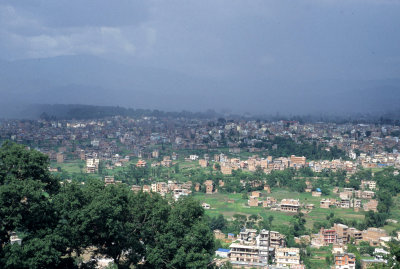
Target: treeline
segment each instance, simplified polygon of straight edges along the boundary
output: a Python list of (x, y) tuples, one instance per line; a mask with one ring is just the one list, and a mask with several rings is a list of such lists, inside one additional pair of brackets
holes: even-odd
[(63, 104), (57, 104), (53, 105), (39, 105), (33, 109), (40, 111), (38, 116), (42, 119), (49, 120), (69, 120), (76, 119), (74, 120), (97, 119), (116, 116), (133, 117), (158, 117), (181, 118), (188, 118), (209, 119), (216, 118), (221, 115), (212, 110), (209, 110), (205, 112), (192, 112), (188, 111), (174, 112), (168, 112), (155, 109), (154, 110), (148, 109), (137, 109), (114, 106), (97, 106), (91, 105)]
[[(0, 268), (95, 268), (95, 262), (82, 263), (83, 255), (97, 255), (112, 258), (118, 268), (194, 268), (207, 268), (212, 260), (214, 245), (214, 238), (207, 219), (199, 203), (190, 198), (182, 199), (176, 202), (167, 200), (156, 194), (135, 193), (123, 184), (104, 186), (103, 182), (96, 180), (90, 180), (83, 184), (75, 182), (60, 184), (48, 171), (48, 158), (37, 151), (27, 150), (23, 146), (6, 142), (0, 149)], [(21, 244), (11, 244), (10, 239), (14, 232), (23, 240)]]
[[(258, 142), (256, 142), (254, 146), (257, 148), (262, 148), (267, 150), (269, 155), (275, 158), (278, 157), (287, 157), (293, 155), (300, 156), (304, 156), (310, 160), (321, 160), (344, 159), (348, 159), (346, 152), (336, 147), (338, 146), (329, 147), (329, 150), (326, 150), (327, 147), (323, 145), (318, 145), (315, 141), (311, 143), (305, 140), (298, 143), (290, 138), (276, 136), (273, 140), (264, 139)], [(249, 145), (242, 140), (240, 147), (246, 147)]]

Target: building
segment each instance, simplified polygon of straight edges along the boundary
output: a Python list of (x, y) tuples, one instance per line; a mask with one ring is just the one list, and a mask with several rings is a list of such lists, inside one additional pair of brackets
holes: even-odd
[(366, 203), (364, 203), (363, 208), (366, 211), (371, 211), (369, 210), (376, 212), (377, 212), (378, 201), (376, 200), (371, 200)]
[(88, 158), (86, 161), (86, 172), (89, 173), (96, 173), (98, 172), (98, 168), (100, 160), (96, 158)]
[(386, 237), (387, 235), (386, 231), (382, 229), (378, 228), (368, 228), (368, 229), (363, 231), (362, 234), (363, 241), (367, 241), (369, 242), (371, 246), (379, 246), (381, 237)]
[(215, 251), (215, 255), (222, 258), (228, 258), (228, 256), (230, 252), (230, 250), (228, 249), (219, 248), (219, 249)]
[(221, 166), (221, 173), (225, 175), (231, 175), (232, 173), (232, 167), (228, 166)]
[(104, 181), (105, 185), (115, 184), (114, 176), (105, 176)]
[(356, 258), (354, 254), (350, 253), (343, 253), (341, 254), (336, 254), (335, 257), (335, 269), (355, 269), (356, 262)]
[(290, 167), (298, 169), (299, 168), (305, 167), (306, 165), (306, 157), (302, 156), (303, 157), (296, 157), (295, 155), (291, 155), (290, 160)]
[(339, 224), (335, 223), (333, 229), (335, 230), (337, 237), (337, 242), (341, 244), (347, 244), (349, 241), (349, 235), (348, 230), (349, 230), (348, 226), (347, 226), (343, 224)]
[(293, 199), (282, 199), (281, 202), (280, 206), (280, 210), (284, 212), (298, 212), (300, 207), (300, 204), (298, 198), (297, 200)]
[(329, 208), (331, 205), (331, 200), (329, 199), (322, 199), (320, 202), (320, 208)]
[(256, 239), (258, 243), (258, 245), (263, 246), (267, 246), (275, 248), (280, 247), (285, 247), (285, 236), (276, 231), (272, 231), (264, 230), (264, 229), (260, 231), (259, 235)]
[(136, 165), (136, 167), (146, 167), (146, 163), (147, 165), (146, 161), (142, 160), (139, 160)]
[(357, 243), (363, 240), (362, 232), (355, 228), (349, 228), (348, 230), (349, 238), (354, 238), (354, 241)]
[(297, 265), (300, 265), (300, 252), (299, 248), (276, 248), (275, 255), (275, 260), (278, 267), (287, 267), (292, 268)]
[(199, 160), (199, 165), (203, 168), (205, 168), (209, 165), (208, 160), (202, 159)]
[(204, 184), (206, 187), (206, 193), (208, 194), (212, 194), (214, 189), (213, 185), (213, 181), (211, 180), (206, 180), (204, 183)]
[(337, 239), (337, 235), (335, 230), (333, 229), (327, 229), (321, 228), (320, 232), (321, 236), (322, 234), (323, 240), (324, 245), (328, 245), (331, 244), (336, 243)]
[(65, 159), (64, 156), (64, 154), (62, 153), (57, 153), (56, 156), (57, 163), (63, 163)]
[(372, 190), (376, 189), (376, 181), (364, 180), (362, 180), (360, 186), (362, 190), (367, 189)]
[(249, 245), (234, 243), (229, 246), (230, 250), (229, 259), (233, 266), (240, 266), (261, 267), (267, 265), (267, 259), (268, 255), (272, 255), (274, 249), (263, 246)]
[(259, 201), (257, 197), (255, 197), (251, 196), (248, 201), (248, 205), (254, 207), (260, 206), (259, 205)]
[(217, 229), (218, 230), (214, 230), (214, 236), (216, 239), (220, 239), (221, 240), (225, 239), (226, 236), (225, 235), (221, 230)]

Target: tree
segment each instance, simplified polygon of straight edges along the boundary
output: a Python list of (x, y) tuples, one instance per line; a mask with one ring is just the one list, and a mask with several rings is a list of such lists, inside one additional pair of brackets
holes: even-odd
[(50, 193), (54, 193), (58, 191), (59, 185), (57, 180), (52, 176), (48, 170), (49, 164), (49, 160), (47, 156), (35, 150), (28, 150), (22, 145), (6, 141), (0, 148), (0, 186), (14, 180), (37, 180), (45, 184), (44, 186), (44, 190)]
[(193, 198), (182, 198), (173, 204), (165, 227), (158, 231), (154, 231), (156, 244), (152, 244), (148, 246), (146, 260), (148, 265), (153, 268), (206, 268), (211, 261), (213, 254), (214, 242), (214, 238), (205, 218), (203, 208)]

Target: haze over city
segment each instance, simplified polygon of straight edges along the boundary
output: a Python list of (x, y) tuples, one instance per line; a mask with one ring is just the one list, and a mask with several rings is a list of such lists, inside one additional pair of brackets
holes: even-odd
[(377, 0), (231, 1), (38, 1), (4, 1), (0, 5), (0, 91), (3, 116), (12, 116), (14, 111), (28, 104), (71, 104), (116, 105), (127, 107), (172, 110), (204, 111), (210, 109), (235, 113), (276, 114), (336, 113), (340, 114), (390, 111), (398, 108), (400, 84), (400, 31), (400, 1)]

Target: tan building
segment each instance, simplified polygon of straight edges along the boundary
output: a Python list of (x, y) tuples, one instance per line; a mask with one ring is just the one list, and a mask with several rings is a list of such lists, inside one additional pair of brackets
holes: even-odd
[(322, 193), (318, 191), (313, 191), (312, 194), (313, 197), (321, 197)]
[(362, 180), (361, 183), (360, 187), (364, 190), (365, 189), (373, 190), (376, 189), (376, 181), (374, 181)]
[(376, 200), (371, 200), (366, 203), (364, 203), (363, 208), (366, 211), (371, 211), (369, 210), (376, 212), (377, 212), (378, 201)]
[(290, 158), (290, 167), (294, 168), (298, 169), (296, 168), (301, 168), (306, 166), (306, 157), (302, 156), (303, 157), (298, 157), (294, 155), (293, 154)]
[(300, 204), (298, 198), (297, 200), (293, 199), (282, 199), (280, 205), (280, 210), (284, 212), (298, 212), (300, 207)]
[(251, 196), (250, 198), (249, 196), (248, 205), (254, 207), (260, 206), (259, 205), (259, 201), (257, 197), (255, 197)]
[(132, 191), (137, 192), (141, 191), (142, 189), (142, 187), (138, 185), (132, 185), (131, 188)]
[(271, 193), (271, 190), (269, 185), (264, 185), (264, 190), (268, 192), (266, 193)]
[(236, 266), (243, 267), (261, 267), (266, 265), (269, 251), (271, 256), (273, 249), (268, 247), (253, 245), (247, 245), (234, 243), (229, 246), (230, 250), (230, 261), (234, 267), (238, 267)]
[(62, 153), (57, 153), (56, 156), (57, 163), (64, 163), (64, 154)]
[(212, 194), (214, 190), (213, 181), (211, 180), (206, 180), (204, 184), (206, 188), (206, 193), (208, 194)]
[(115, 184), (114, 176), (105, 176), (104, 180), (105, 184), (106, 185)]
[(226, 235), (223, 233), (221, 232), (223, 231), (216, 229), (218, 230), (214, 230), (214, 236), (216, 239), (220, 239), (221, 240), (225, 239)]
[(355, 228), (350, 228), (349, 227), (348, 232), (350, 238), (354, 238), (354, 240), (357, 244), (358, 242), (363, 240), (362, 232)]
[(221, 173), (225, 175), (231, 175), (232, 173), (232, 167), (228, 166), (221, 166)]
[(292, 268), (297, 265), (300, 265), (300, 252), (299, 248), (277, 248), (275, 252), (275, 260), (278, 267), (287, 267)]
[(268, 246), (268, 242), (269, 243), (269, 247), (277, 248), (278, 247), (285, 247), (285, 236), (276, 231), (272, 231), (264, 230), (265, 229), (261, 230), (259, 236), (257, 237), (258, 241), (258, 244), (261, 246)]
[(207, 161), (209, 160), (201, 159), (199, 161), (199, 165), (203, 168), (209, 167), (208, 166), (209, 162)]
[(386, 231), (382, 229), (376, 228), (368, 228), (368, 229), (363, 231), (362, 233), (363, 241), (367, 241), (369, 242), (371, 246), (379, 246), (381, 237), (386, 237), (387, 235)]
[(329, 199), (322, 199), (320, 202), (320, 208), (330, 208), (331, 204), (331, 200)]
[(347, 226), (343, 224), (339, 224), (335, 223), (333, 229), (335, 230), (337, 237), (337, 242), (340, 244), (347, 244), (349, 241), (349, 232), (348, 234), (349, 229), (348, 226)]
[(136, 165), (136, 167), (146, 167), (146, 163), (147, 165), (146, 161), (142, 160), (139, 160)]

